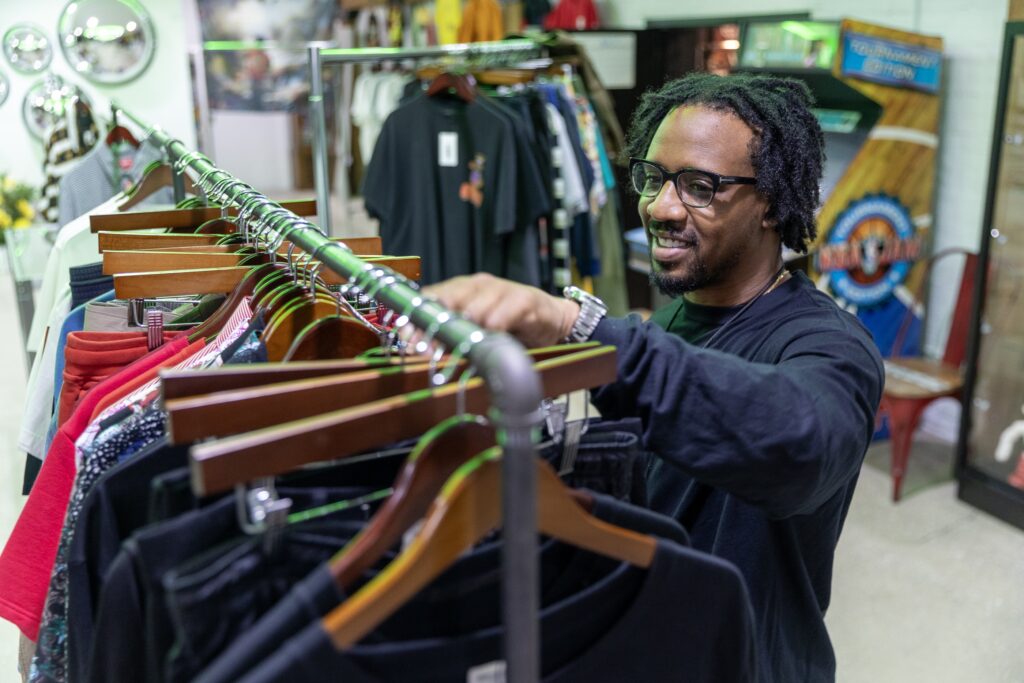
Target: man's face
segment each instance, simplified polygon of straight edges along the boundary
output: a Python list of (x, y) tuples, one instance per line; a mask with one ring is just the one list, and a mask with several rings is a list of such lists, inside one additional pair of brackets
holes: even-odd
[[(652, 280), (664, 294), (674, 297), (711, 286), (739, 283), (750, 275), (746, 267), (765, 246), (765, 231), (773, 230), (765, 217), (769, 207), (767, 200), (751, 185), (721, 184), (710, 206), (696, 209), (681, 202), (674, 183), (666, 183), (655, 197), (640, 197), (639, 212), (651, 246)], [(697, 105), (676, 108), (663, 119), (650, 144), (646, 158), (673, 172), (688, 167), (730, 176), (754, 176), (749, 150), (755, 133), (734, 114)]]

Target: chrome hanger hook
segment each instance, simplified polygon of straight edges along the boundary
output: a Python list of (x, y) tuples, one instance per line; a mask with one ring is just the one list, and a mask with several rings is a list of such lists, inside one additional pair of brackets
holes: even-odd
[(465, 371), (461, 374), (458, 385), (458, 390), (456, 396), (456, 415), (460, 417), (466, 414), (466, 396), (469, 381), (476, 375), (476, 369), (473, 365), (469, 365)]

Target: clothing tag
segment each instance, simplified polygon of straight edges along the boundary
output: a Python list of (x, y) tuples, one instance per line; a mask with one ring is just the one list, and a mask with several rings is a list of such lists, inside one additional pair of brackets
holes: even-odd
[(586, 420), (579, 420), (570, 422), (565, 425), (565, 441), (563, 445), (563, 452), (561, 461), (558, 472), (559, 476), (565, 476), (573, 472), (584, 427), (586, 424)]
[(506, 679), (506, 662), (503, 660), (496, 660), (491, 662), (467, 669), (466, 683), (505, 683)]
[(459, 164), (459, 141), (457, 132), (440, 132), (438, 135), (438, 165), (444, 167), (457, 167)]

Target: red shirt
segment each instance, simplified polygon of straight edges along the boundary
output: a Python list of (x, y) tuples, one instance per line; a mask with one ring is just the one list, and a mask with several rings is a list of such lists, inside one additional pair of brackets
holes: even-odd
[(549, 30), (561, 29), (570, 30), (596, 29), (600, 27), (599, 17), (592, 0), (561, 0), (558, 4), (546, 17), (544, 21), (544, 29)]
[[(168, 362), (189, 346), (187, 338), (182, 336), (149, 353), (97, 385), (82, 398), (70, 417), (57, 432), (31, 492), (0, 557), (0, 617), (12, 622), (30, 639), (36, 640), (63, 524), (75, 478), (75, 441), (89, 424), (93, 411), (100, 400), (134, 378)], [(204, 344), (201, 340), (192, 345), (200, 349)]]
[[(64, 350), (65, 364), (58, 406), (58, 426), (63, 424), (70, 416), (76, 404), (89, 390), (108, 377), (119, 371), (148, 353), (147, 336), (144, 332), (86, 332), (73, 332), (68, 335)], [(176, 336), (179, 332), (165, 332), (165, 342)]]

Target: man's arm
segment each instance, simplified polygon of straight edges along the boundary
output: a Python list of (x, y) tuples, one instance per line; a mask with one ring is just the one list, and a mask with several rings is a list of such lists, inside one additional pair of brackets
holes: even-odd
[[(871, 435), (884, 377), (880, 356), (868, 336), (827, 328), (796, 336), (777, 365), (755, 363), (713, 350), (698, 349), (653, 324), (633, 319), (604, 319), (596, 329), (592, 339), (618, 347), (618, 381), (595, 392), (594, 401), (605, 417), (638, 416), (643, 419), (645, 447), (703, 482), (724, 489), (780, 517), (809, 512), (826, 500), (858, 469)], [(511, 333), (531, 347), (557, 343), (567, 335), (580, 311), (578, 305), (533, 288), (481, 274), (453, 279), (424, 290), (427, 294), (485, 328)]]
[(755, 363), (717, 351), (696, 348), (655, 325), (634, 319), (607, 319), (599, 325), (592, 339), (618, 347), (618, 381), (593, 393), (594, 403), (605, 417), (638, 416), (643, 420), (645, 447), (702, 482), (719, 487), (780, 517), (810, 512), (830, 497), (859, 468), (872, 432), (883, 379), (882, 364), (870, 340), (837, 330), (824, 329), (794, 338), (778, 365)]

